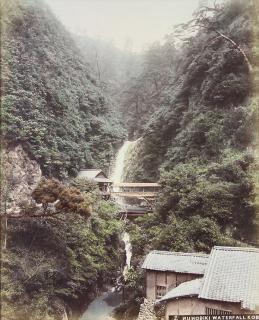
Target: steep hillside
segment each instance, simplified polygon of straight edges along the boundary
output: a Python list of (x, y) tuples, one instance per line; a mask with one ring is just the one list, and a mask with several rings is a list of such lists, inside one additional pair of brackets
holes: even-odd
[(2, 71), (3, 95), (2, 99), (3, 115), (3, 130), (6, 143), (21, 144), (41, 165), (44, 175), (63, 177), (74, 174), (80, 165), (88, 167), (97, 166), (107, 168), (115, 145), (123, 136), (120, 126), (107, 99), (98, 87), (89, 66), (83, 57), (69, 34), (55, 18), (41, 0), (35, 1), (7, 0), (3, 2), (2, 47), (3, 64)]
[(225, 13), (215, 14), (208, 29), (203, 29), (194, 37), (188, 40), (188, 44), (182, 49), (181, 58), (177, 61), (178, 67), (175, 76), (171, 77), (172, 84), (168, 83), (165, 89), (161, 91), (160, 95), (167, 93), (167, 100), (163, 101), (165, 107), (157, 106), (158, 112), (154, 113), (143, 134), (143, 139), (139, 146), (139, 159), (144, 158), (141, 169), (145, 177), (155, 178), (159, 177), (159, 169), (161, 165), (171, 167), (178, 163), (200, 158), (203, 161), (217, 160), (227, 147), (240, 150), (246, 148), (251, 141), (249, 127), (244, 122), (249, 114), (248, 101), (251, 86), (248, 67), (241, 53), (229, 42), (225, 40), (209, 29), (216, 21), (221, 31), (239, 44), (249, 54), (251, 27), (251, 22), (248, 10), (244, 13), (244, 8), (240, 2), (240, 7), (231, 8)]
[(102, 201), (95, 196), (92, 217), (88, 222), (86, 218), (77, 215), (71, 210), (68, 215), (60, 213), (54, 217), (38, 218), (9, 219), (8, 226), (7, 249), (2, 249), (1, 256), (1, 319), (8, 320), (58, 320), (71, 319), (78, 319), (81, 311), (92, 300), (105, 285), (114, 283), (116, 278), (124, 263), (120, 240), (120, 235), (122, 226), (115, 216), (116, 209), (113, 203)]
[[(74, 36), (77, 45), (88, 62), (90, 62), (93, 71), (98, 84), (106, 95), (110, 97), (116, 111), (116, 115), (120, 120), (131, 139), (135, 128), (140, 127), (138, 123), (140, 119), (139, 114), (135, 114), (136, 110), (135, 104), (136, 98), (130, 99), (136, 87), (135, 82), (139, 74), (143, 75), (141, 71), (143, 68), (143, 55), (139, 53), (135, 53), (128, 50), (121, 50), (115, 47), (112, 43), (97, 39), (93, 39), (86, 36)], [(136, 89), (140, 92), (144, 90), (144, 86), (140, 86)], [(140, 84), (143, 79), (140, 79), (138, 85)], [(140, 105), (139, 109), (143, 109)], [(140, 104), (142, 102), (138, 99)]]
[(128, 50), (123, 51), (117, 48), (113, 43), (98, 39), (94, 39), (84, 35), (73, 35), (77, 45), (86, 59), (91, 65), (95, 76), (98, 82), (102, 87), (105, 92), (109, 92), (112, 97), (117, 96), (123, 85), (130, 77), (134, 76), (139, 67), (141, 56)]
[[(256, 104), (252, 95), (251, 71), (253, 67), (248, 60), (253, 61), (251, 37), (253, 23), (250, 2), (230, 1), (223, 7), (212, 8), (204, 19), (204, 12), (197, 13), (195, 22), (201, 27), (196, 36), (189, 39), (183, 49), (173, 83), (166, 86), (168, 103), (154, 113), (128, 162), (127, 180), (153, 181), (160, 179), (162, 190), (157, 206), (157, 216), (143, 219), (138, 233), (135, 229), (136, 248), (143, 248), (141, 240), (150, 239), (148, 246), (162, 249), (207, 251), (215, 244), (229, 243), (229, 239), (253, 243), (255, 227), (255, 215), (254, 188), (251, 169), (253, 162), (253, 120)], [(143, 236), (143, 228), (148, 231)], [(189, 30), (186, 24), (184, 31)]]
[(166, 98), (165, 89), (175, 72), (177, 57), (178, 52), (175, 47), (173, 39), (168, 34), (167, 41), (162, 45), (156, 42), (152, 45), (143, 53), (134, 53), (130, 51), (122, 51), (118, 49), (112, 44), (99, 40), (95, 40), (85, 36), (75, 36), (76, 43), (86, 58), (91, 64), (94, 73), (98, 83), (107, 94), (112, 97), (117, 111), (122, 120), (123, 124), (127, 130), (129, 139), (133, 140), (135, 137), (139, 137), (143, 132), (147, 122), (155, 111), (160, 108)]
[(139, 68), (134, 71), (121, 88), (119, 98), (120, 111), (123, 115), (125, 119), (129, 137), (132, 140), (142, 135), (145, 129), (146, 124), (154, 112), (162, 108), (167, 98), (166, 90), (165, 89), (171, 81), (176, 69), (177, 51), (174, 44), (174, 40), (168, 36), (165, 44), (161, 45), (157, 43), (152, 44), (139, 59)]
[[(1, 98), (3, 145), (1, 181), (1, 319), (10, 320), (59, 320), (78, 318), (82, 308), (91, 301), (106, 284), (114, 283), (124, 263), (124, 253), (121, 247), (120, 235), (122, 227), (116, 216), (116, 205), (108, 201), (103, 201), (95, 185), (90, 188), (87, 182), (68, 181), (63, 185), (57, 180), (43, 181), (37, 191), (46, 199), (37, 206), (31, 195), (42, 176), (56, 177), (61, 180), (76, 173), (80, 166), (107, 168), (117, 143), (124, 139), (124, 133), (109, 100), (98, 86), (90, 67), (70, 36), (41, 0), (4, 0), (1, 5), (2, 12), (1, 66), (2, 94)], [(61, 185), (65, 204), (63, 208), (53, 207), (54, 195)], [(81, 209), (87, 211), (91, 217), (78, 214), (72, 200), (78, 205), (81, 199), (84, 204)]]

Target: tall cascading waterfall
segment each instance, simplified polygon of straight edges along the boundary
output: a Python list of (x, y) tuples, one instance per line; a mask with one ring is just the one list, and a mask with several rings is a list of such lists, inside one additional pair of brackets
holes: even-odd
[[(130, 151), (135, 145), (138, 141), (139, 140), (134, 140), (136, 141), (125, 141), (121, 148), (119, 150), (116, 157), (115, 164), (111, 177), (111, 179), (114, 185), (114, 191), (117, 192), (119, 191), (119, 187), (116, 187), (116, 185), (123, 182), (124, 173), (125, 165), (125, 161), (126, 161)], [(122, 239), (125, 245), (126, 257), (126, 262), (123, 273), (124, 277), (125, 278), (130, 267), (131, 260), (132, 254), (132, 248), (129, 234), (126, 232), (123, 233)], [(126, 205), (125, 201), (121, 198), (117, 197), (116, 201), (122, 207)]]
[[(92, 302), (87, 308), (79, 320), (115, 320), (115, 318), (111, 315), (115, 308), (119, 306), (122, 301), (121, 293), (116, 290), (116, 287), (104, 292), (94, 300)], [(126, 160), (132, 147), (136, 144), (138, 140), (136, 141), (125, 141), (123, 145), (119, 150), (117, 155), (113, 172), (111, 176), (111, 179), (115, 185), (116, 184), (123, 182), (123, 177), (125, 165)], [(130, 266), (132, 251), (129, 234), (125, 231), (122, 236), (122, 239), (125, 245), (126, 261), (123, 273), (124, 279), (127, 277), (127, 272)], [(122, 206), (125, 205), (124, 201), (120, 201), (119, 198), (115, 200)], [(115, 191), (119, 191), (119, 188), (115, 189)]]
[[(123, 177), (125, 165), (125, 161), (129, 152), (130, 149), (135, 145), (138, 140), (134, 141), (125, 141), (121, 148), (119, 150), (116, 157), (115, 161), (115, 165), (112, 172), (111, 179), (114, 185), (118, 184), (122, 182), (123, 182)], [(115, 186), (114, 191), (119, 191), (119, 188), (116, 188)]]

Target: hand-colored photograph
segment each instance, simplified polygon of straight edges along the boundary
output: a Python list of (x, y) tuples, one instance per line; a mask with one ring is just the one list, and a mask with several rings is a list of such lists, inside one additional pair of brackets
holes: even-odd
[(1, 0), (1, 69), (1, 164), (0, 169), (1, 207), (1, 266), (0, 270), (1, 300), (0, 319), (6, 320), (259, 320), (259, 0)]

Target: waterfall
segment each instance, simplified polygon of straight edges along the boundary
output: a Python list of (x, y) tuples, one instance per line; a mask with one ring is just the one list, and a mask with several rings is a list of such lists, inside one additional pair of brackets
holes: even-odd
[(123, 273), (124, 278), (128, 277), (127, 276), (127, 272), (129, 269), (131, 265), (132, 250), (132, 246), (130, 241), (130, 237), (128, 233), (126, 232), (125, 232), (122, 239), (125, 245), (126, 258), (126, 262)]
[[(80, 320), (116, 320), (111, 314), (115, 308), (119, 306), (122, 301), (122, 295), (119, 288), (121, 287), (120, 278), (122, 277), (119, 277), (115, 286), (106, 292), (104, 292), (91, 303), (81, 317)], [(112, 174), (110, 178), (114, 184), (117, 184), (123, 182), (123, 177), (125, 165), (125, 160), (126, 160), (130, 150), (137, 142), (138, 140), (134, 141), (125, 141), (123, 145), (119, 150), (116, 159)], [(129, 235), (126, 231), (122, 235), (122, 240), (125, 245), (126, 260), (123, 272), (124, 279), (128, 278), (127, 277), (127, 272), (130, 267), (132, 252), (132, 248)], [(117, 197), (116, 202), (122, 206), (127, 204), (122, 200), (122, 198)], [(118, 189), (114, 188), (114, 191), (119, 191)]]
[[(125, 167), (125, 162), (130, 151), (138, 141), (140, 139), (133, 141), (125, 141), (121, 148), (120, 148), (116, 157), (115, 164), (111, 178), (112, 181), (115, 185), (120, 183), (123, 182), (124, 171)], [(132, 253), (132, 248), (129, 235), (126, 231), (122, 237), (122, 241), (124, 242), (125, 246), (126, 258), (126, 262), (123, 273), (125, 279), (126, 277), (128, 269), (129, 271), (131, 261)], [(116, 200), (118, 204), (122, 206), (127, 204), (125, 202), (121, 197), (120, 199), (119, 196)], [(119, 191), (119, 187), (113, 187), (114, 191)]]
[(123, 182), (123, 177), (125, 165), (125, 161), (129, 152), (138, 141), (140, 139), (133, 141), (125, 141), (121, 148), (119, 150), (116, 157), (115, 164), (111, 177), (113, 184), (117, 184)]

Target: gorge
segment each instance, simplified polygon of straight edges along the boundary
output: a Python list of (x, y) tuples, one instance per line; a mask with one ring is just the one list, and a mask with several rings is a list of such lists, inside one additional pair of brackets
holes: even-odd
[[(258, 162), (256, 155), (258, 148), (257, 120), (258, 110), (258, 73), (259, 47), (255, 39), (259, 37), (259, 32), (254, 1), (228, 0), (223, 3), (198, 8), (191, 21), (181, 24), (178, 30), (171, 31), (162, 43), (155, 43), (139, 54), (121, 50), (83, 37), (79, 38), (67, 31), (43, 0), (3, 0), (1, 80), (2, 84), (2, 154), (7, 156), (6, 176), (1, 176), (1, 213), (4, 243), (1, 260), (2, 312), (3, 320), (54, 320), (79, 318), (83, 320), (134, 319), (144, 298), (145, 281), (141, 266), (145, 256), (152, 250), (160, 250), (209, 253), (213, 246), (258, 246)], [(161, 187), (151, 212), (126, 223), (117, 212), (128, 204), (120, 196), (114, 201), (102, 198), (96, 184), (91, 181), (81, 181), (75, 178), (80, 168), (101, 169), (107, 172), (116, 192), (116, 184), (123, 182), (151, 183), (158, 182)], [(120, 305), (119, 312), (116, 319), (112, 314)], [(195, 28), (196, 33), (192, 34), (189, 28)], [(178, 34), (183, 38), (179, 43)]]
[[(119, 276), (115, 283), (113, 287), (108, 288), (106, 292), (104, 292), (91, 302), (87, 309), (80, 318), (80, 320), (116, 320), (111, 316), (114, 310), (121, 305), (122, 301), (122, 295), (121, 288), (122, 284), (120, 282), (122, 278), (127, 279), (127, 272), (130, 267), (132, 253), (132, 249), (129, 234), (124, 230), (122, 235), (121, 233), (121, 238), (124, 244), (126, 257), (125, 261), (125, 265), (122, 272), (118, 269)], [(111, 179), (114, 185), (123, 182), (124, 171), (125, 163), (130, 147), (135, 144), (135, 142), (125, 141), (121, 147), (118, 151), (115, 161), (114, 169), (113, 167), (112, 172)], [(119, 206), (121, 206), (126, 202), (121, 198), (117, 198), (116, 201)]]

